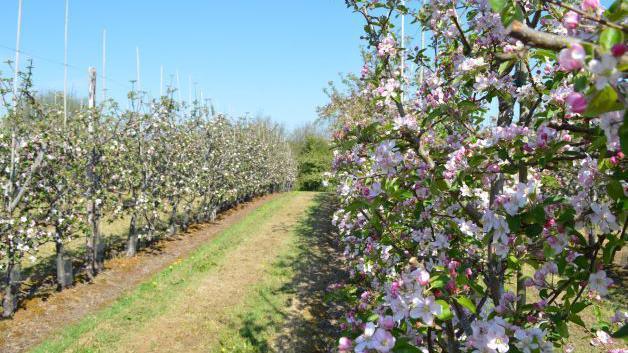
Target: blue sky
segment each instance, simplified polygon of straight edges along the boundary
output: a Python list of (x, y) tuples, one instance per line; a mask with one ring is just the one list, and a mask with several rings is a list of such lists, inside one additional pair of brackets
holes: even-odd
[[(87, 68), (92, 65), (101, 70), (102, 29), (107, 28), (107, 85), (111, 96), (122, 101), (131, 86), (129, 81), (135, 78), (135, 48), (140, 48), (142, 88), (155, 95), (159, 95), (160, 65), (164, 66), (166, 83), (179, 70), (183, 99), (188, 98), (188, 81), (191, 76), (198, 95), (203, 91), (205, 98), (212, 98), (220, 110), (234, 114), (263, 113), (291, 129), (316, 118), (315, 108), (328, 100), (322, 90), (330, 80), (338, 80), (338, 73), (357, 72), (361, 66), (360, 53), (361, 18), (345, 7), (343, 0), (241, 0), (219, 1), (184, 0), (173, 1), (123, 0), (70, 0), (69, 51), (69, 88), (80, 95), (86, 92)], [(63, 89), (63, 36), (64, 0), (23, 0), (22, 43), (23, 58), (33, 55), (36, 87), (41, 90)], [(10, 49), (15, 47), (17, 0), (5, 0), (0, 15), (0, 60), (5, 61), (14, 55)], [(2, 74), (10, 75), (7, 65), (1, 65)]]

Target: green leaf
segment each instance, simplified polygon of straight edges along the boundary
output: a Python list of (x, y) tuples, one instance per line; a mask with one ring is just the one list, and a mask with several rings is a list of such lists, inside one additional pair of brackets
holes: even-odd
[(604, 113), (621, 109), (624, 107), (617, 101), (617, 94), (615, 90), (608, 84), (603, 90), (597, 92), (591, 100), (588, 105), (586, 110), (584, 114), (587, 117), (596, 117)]
[(628, 114), (624, 114), (624, 121), (622, 125), (619, 130), (619, 134), (621, 147), (622, 152), (626, 155), (628, 155)]
[(437, 315), (439, 319), (445, 321), (449, 320), (454, 317), (453, 316), (448, 303), (444, 300), (440, 299), (435, 302), (440, 305), (441, 305), (442, 309), (441, 315)]
[(508, 3), (507, 0), (489, 0), (489, 3), (494, 12), (499, 13), (501, 13), (504, 9)]
[(609, 8), (609, 9), (604, 12), (604, 16), (610, 21), (619, 22), (623, 19), (628, 15), (628, 2), (624, 0), (616, 0)]
[(537, 237), (542, 231), (543, 227), (539, 224), (534, 224), (527, 226), (525, 229), (525, 233), (528, 237), (533, 238)]
[(519, 260), (516, 256), (512, 255), (508, 256), (507, 260), (510, 267), (516, 269), (520, 269), (520, 264)]
[(588, 81), (587, 77), (583, 75), (580, 75), (575, 79), (574, 86), (575, 91), (579, 92), (583, 92), (587, 87)]
[(459, 304), (466, 308), (471, 312), (475, 314), (477, 309), (476, 308), (475, 304), (467, 297), (457, 297), (456, 300)]
[(515, 63), (514, 59), (509, 61), (506, 61), (501, 64), (500, 65), (498, 71), (500, 75), (504, 75), (506, 73), (510, 72), (513, 67), (514, 67)]
[(422, 351), (417, 347), (410, 344), (407, 340), (403, 339), (398, 339), (395, 344), (395, 345), (392, 350), (392, 352), (397, 353), (422, 353)]
[(444, 179), (437, 179), (435, 183), (437, 188), (441, 191), (445, 191), (449, 189), (449, 187)]
[(599, 44), (605, 49), (609, 51), (616, 44), (623, 42), (623, 34), (620, 30), (613, 28), (607, 28), (601, 32), (599, 39)]
[(375, 322), (379, 319), (379, 315), (375, 313), (374, 313), (369, 316), (368, 317), (366, 321), (371, 322)]
[(624, 197), (624, 192), (623, 188), (621, 184), (618, 180), (612, 180), (607, 186), (607, 190), (610, 197), (615, 200), (619, 200), (620, 198)]
[(541, 178), (542, 184), (545, 186), (556, 188), (560, 187), (561, 186), (558, 180), (558, 179), (553, 176), (549, 175), (543, 175)]
[(448, 280), (448, 278), (447, 277), (443, 275), (440, 275), (430, 280), (430, 289), (435, 289), (444, 287)]
[(575, 314), (569, 316), (569, 321), (573, 322), (582, 327), (586, 328), (586, 325), (580, 316)]
[(519, 231), (521, 227), (521, 220), (519, 215), (512, 216), (508, 215), (507, 214), (506, 218), (509, 228), (511, 232), (515, 233)]
[(565, 321), (558, 321), (556, 324), (556, 328), (561, 337), (565, 337), (563, 338), (569, 337), (569, 330), (567, 325)]
[(354, 201), (345, 207), (345, 210), (351, 212), (351, 211), (355, 211), (363, 209), (368, 209), (369, 205), (365, 202), (361, 200), (358, 200)]
[(531, 56), (541, 59), (549, 58), (550, 59), (556, 60), (556, 54), (554, 51), (545, 49), (536, 49)]
[(530, 211), (530, 215), (534, 223), (541, 225), (545, 224), (545, 213), (544, 209), (542, 205), (538, 205)]
[(578, 303), (574, 303), (571, 307), (571, 312), (575, 314), (585, 309), (588, 305), (587, 303), (583, 302), (576, 302)]
[(468, 162), (471, 167), (475, 167), (479, 165), (486, 157), (484, 155), (478, 154), (479, 155), (475, 155), (469, 158)]
[(612, 334), (610, 335), (614, 338), (620, 338), (627, 342), (628, 338), (628, 324), (624, 324), (620, 329)]

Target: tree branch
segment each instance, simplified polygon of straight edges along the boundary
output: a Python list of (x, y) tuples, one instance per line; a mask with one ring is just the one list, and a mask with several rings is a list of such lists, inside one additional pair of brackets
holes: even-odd
[(527, 44), (531, 44), (535, 47), (540, 48), (556, 50), (560, 50), (569, 46), (570, 45), (578, 43), (579, 44), (584, 43), (593, 45), (593, 44), (573, 37), (563, 36), (535, 30), (531, 28), (519, 21), (514, 20), (508, 28), (507, 31), (511, 37), (518, 39)]
[(621, 30), (625, 33), (628, 33), (628, 28), (624, 26), (606, 20), (600, 17), (596, 16), (592, 16), (583, 11), (564, 4), (560, 1), (548, 0), (543, 0), (545, 1), (563, 8), (574, 12), (578, 14), (584, 18), (597, 22), (605, 26)]
[(8, 210), (10, 214), (13, 210), (17, 207), (26, 190), (30, 185), (33, 175), (37, 170), (43, 161), (45, 153), (43, 148), (41, 149), (38, 154), (30, 169), (25, 181), (16, 196), (9, 205)]

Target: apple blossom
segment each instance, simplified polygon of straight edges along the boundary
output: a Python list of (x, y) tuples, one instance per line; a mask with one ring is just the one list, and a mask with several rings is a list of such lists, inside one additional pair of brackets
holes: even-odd
[[(364, 58), (371, 70), (359, 78), (347, 80), (347, 92), (333, 95), (323, 115), (337, 131), (334, 140), (338, 158), (332, 169), (340, 200), (336, 224), (345, 248), (346, 262), (355, 274), (347, 302), (365, 321), (377, 320), (379, 327), (414, 352), (430, 345), (433, 352), (546, 353), (567, 343), (563, 326), (566, 316), (579, 320), (570, 309), (588, 305), (587, 288), (595, 295), (608, 290), (608, 278), (597, 272), (623, 244), (625, 190), (622, 136), (625, 98), (624, 71), (619, 47), (607, 54), (610, 45), (619, 45), (612, 29), (595, 21), (595, 16), (610, 21), (597, 4), (589, 3), (586, 18), (576, 10), (564, 13), (556, 6), (535, 1), (524, 4), (488, 1), (411, 3), (350, 1), (346, 3), (367, 20)], [(432, 32), (423, 50), (378, 54), (383, 38), (391, 37), (396, 29), (389, 20), (404, 13)], [(609, 24), (616, 29), (624, 18), (615, 4), (613, 16), (623, 19)], [(400, 66), (411, 61), (420, 69), (401, 72)], [(354, 329), (349, 333), (366, 341), (365, 332)], [(523, 274), (522, 268), (534, 268), (531, 278)], [(394, 328), (381, 320), (392, 316)], [(382, 191), (369, 192), (377, 182)], [(533, 301), (526, 292), (536, 294)], [(368, 292), (368, 301), (360, 300)]]
[(568, 48), (562, 49), (558, 56), (558, 62), (562, 71), (572, 71), (580, 69), (584, 66), (585, 54), (584, 48), (579, 44), (573, 44)]
[(574, 113), (583, 113), (586, 109), (587, 107), (587, 103), (586, 98), (582, 93), (578, 92), (574, 92), (567, 96), (567, 97), (565, 102), (569, 108), (570, 111)]
[(606, 272), (601, 269), (599, 272), (593, 273), (589, 276), (588, 284), (590, 290), (598, 293), (599, 295), (604, 296), (608, 294), (608, 286), (614, 282), (609, 278), (607, 278)]
[(582, 10), (587, 11), (596, 11), (599, 6), (600, 8), (600, 4), (599, 0), (582, 0), (581, 6)]
[(579, 14), (573, 11), (569, 11), (564, 15), (562, 24), (568, 29), (576, 29), (580, 21)]

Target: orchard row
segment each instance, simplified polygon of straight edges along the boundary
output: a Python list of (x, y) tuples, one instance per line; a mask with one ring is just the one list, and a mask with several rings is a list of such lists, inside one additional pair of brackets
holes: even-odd
[(265, 119), (232, 119), (220, 114), (201, 102), (196, 102), (191, 106), (183, 105), (172, 99), (172, 93), (150, 101), (143, 93), (133, 92), (129, 95), (129, 108), (122, 110), (113, 100), (95, 105), (95, 72), (91, 72), (90, 103), (87, 107), (72, 109), (66, 115), (63, 105), (46, 102), (32, 92), (30, 72), (22, 73), (19, 87), (14, 92), (10, 80), (2, 79), (0, 90), (6, 112), (0, 128), (0, 175), (3, 194), (0, 210), (0, 257), (4, 288), (3, 299), (4, 316), (10, 316), (16, 308), (20, 284), (20, 266), (26, 260), (37, 261), (38, 251), (45, 244), (54, 243), (56, 251), (57, 285), (60, 290), (72, 284), (72, 262), (66, 254), (65, 245), (76, 238), (85, 238), (85, 272), (91, 278), (103, 269), (105, 245), (100, 227), (104, 222), (122, 219), (129, 222), (125, 254), (134, 256), (142, 239), (150, 240), (194, 223), (212, 219), (216, 213), (248, 198), (291, 188), (295, 175), (295, 166), (281, 127)]

